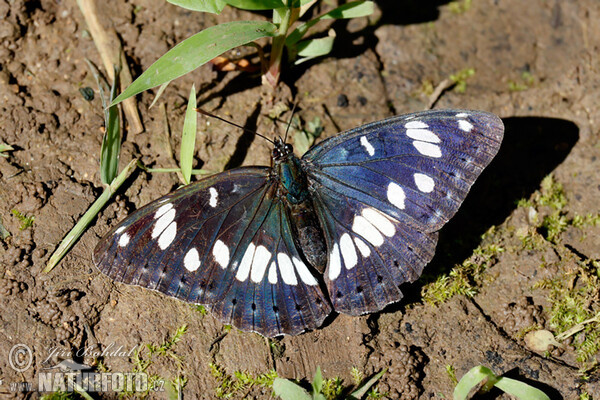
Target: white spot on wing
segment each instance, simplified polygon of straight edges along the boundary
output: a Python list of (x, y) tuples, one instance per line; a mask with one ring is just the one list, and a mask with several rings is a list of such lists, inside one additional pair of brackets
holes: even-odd
[(387, 195), (388, 201), (392, 204), (400, 209), (405, 209), (405, 202), (406, 196), (404, 190), (399, 185), (394, 182), (390, 182), (388, 186)]
[(173, 220), (161, 234), (158, 240), (158, 244), (161, 249), (164, 250), (172, 243), (176, 235), (177, 231), (177, 223)]
[(125, 226), (123, 226), (119, 227), (118, 229), (116, 229), (114, 233), (117, 234), (119, 234), (125, 230)]
[(428, 125), (425, 123), (421, 121), (415, 120), (416, 121), (411, 121), (406, 123), (405, 126), (408, 129), (424, 129), (428, 128)]
[(243, 282), (248, 278), (252, 264), (253, 256), (254, 258), (255, 248), (256, 248), (254, 244), (250, 243), (247, 248), (239, 265), (236, 275), (236, 279)]
[(304, 263), (296, 257), (292, 257), (293, 264), (295, 265), (298, 274), (303, 282), (308, 285), (313, 286), (317, 285), (318, 283), (314, 276), (310, 272)]
[(365, 218), (359, 215), (354, 218), (352, 229), (353, 231), (363, 237), (369, 242), (375, 246), (381, 246), (384, 241), (383, 237), (379, 231)]
[(349, 270), (356, 266), (358, 259), (355, 247), (352, 241), (352, 239), (348, 233), (344, 233), (340, 239), (340, 248), (344, 262), (346, 268)]
[(269, 283), (274, 284), (278, 283), (277, 282), (277, 267), (274, 261), (273, 261), (270, 266), (269, 268), (268, 275), (268, 279)]
[(391, 237), (395, 235), (396, 230), (393, 224), (388, 217), (384, 214), (372, 208), (367, 208), (362, 211), (362, 215), (374, 226), (382, 233), (386, 236)]
[(151, 237), (154, 239), (158, 237), (167, 227), (175, 219), (176, 210), (171, 208), (158, 219), (153, 229)]
[(435, 186), (434, 180), (430, 177), (427, 175), (419, 173), (415, 173), (414, 176), (415, 183), (420, 191), (425, 193), (429, 193), (433, 191)]
[(360, 138), (360, 142), (361, 144), (366, 150), (369, 155), (369, 156), (373, 156), (375, 152), (375, 151), (374, 147), (370, 144), (365, 135)]
[(220, 240), (217, 240), (214, 245), (213, 250), (213, 255), (215, 260), (223, 269), (227, 267), (229, 263), (230, 255), (228, 247)]
[(465, 118), (469, 116), (469, 114), (465, 113), (458, 113), (454, 116), (458, 118)]
[(213, 187), (211, 187), (209, 188), (210, 196), (209, 205), (214, 208), (215, 207), (217, 206), (218, 202), (218, 194), (217, 190)]
[(154, 219), (158, 219), (159, 218), (167, 212), (173, 208), (173, 205), (170, 203), (162, 206), (157, 210), (155, 214)]
[(366, 243), (360, 239), (355, 237), (354, 241), (361, 254), (364, 258), (369, 257), (371, 253), (370, 249)]
[(278, 253), (277, 258), (279, 266), (280, 273), (284, 282), (289, 285), (297, 285), (297, 280), (294, 271), (294, 267), (290, 258), (287, 254), (283, 253)]
[(409, 129), (406, 131), (406, 135), (411, 138), (416, 140), (433, 143), (440, 143), (441, 141), (439, 137), (433, 132), (428, 130), (422, 129)]
[(130, 236), (126, 233), (124, 233), (119, 239), (118, 245), (120, 246), (118, 247), (124, 247), (128, 244), (130, 240)]
[(332, 250), (329, 261), (329, 279), (334, 280), (340, 275), (341, 269), (341, 260), (340, 256), (339, 247), (337, 243), (335, 243)]
[(430, 143), (421, 141), (413, 141), (413, 144), (416, 149), (422, 154), (426, 156), (437, 158), (441, 158), (441, 151), (440, 147), (435, 144)]
[(199, 258), (199, 254), (196, 248), (191, 248), (187, 253), (185, 257), (183, 262), (186, 269), (191, 272), (195, 271), (199, 268), (201, 263)]
[(257, 283), (261, 282), (263, 278), (268, 264), (271, 258), (272, 253), (264, 246), (260, 245), (256, 249), (252, 266), (251, 273), (250, 277), (253, 282)]
[(471, 123), (465, 120), (460, 120), (458, 121), (459, 127), (460, 129), (466, 132), (470, 132), (472, 130), (473, 126)]

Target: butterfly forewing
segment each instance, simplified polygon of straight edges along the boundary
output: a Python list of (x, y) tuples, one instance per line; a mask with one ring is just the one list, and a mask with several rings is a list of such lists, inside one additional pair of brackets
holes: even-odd
[(135, 212), (109, 232), (95, 248), (94, 261), (102, 272), (117, 281), (149, 288), (189, 302), (207, 305), (225, 324), (232, 324), (243, 330), (255, 331), (267, 336), (298, 333), (318, 327), (331, 311), (328, 301), (294, 247), (287, 217), (281, 215), (282, 205), (276, 195), (277, 181), (273, 179), (269, 168), (242, 168), (207, 178), (155, 201)]
[(472, 111), (442, 110), (405, 115), (363, 126), (324, 141), (306, 154), (303, 160), (313, 196), (319, 204), (317, 209), (325, 230), (330, 253), (325, 278), (334, 308), (338, 311), (355, 315), (378, 310), (387, 304), (401, 299), (398, 284), (416, 279), (433, 256), (437, 239), (436, 233), (457, 211), (475, 180), (499, 150), (503, 134), (503, 126), (500, 119), (489, 113)]

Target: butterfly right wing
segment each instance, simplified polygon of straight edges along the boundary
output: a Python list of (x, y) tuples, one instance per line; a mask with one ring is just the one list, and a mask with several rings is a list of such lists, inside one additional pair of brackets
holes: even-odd
[(99, 243), (94, 252), (94, 261), (102, 272), (117, 281), (149, 288), (188, 302), (206, 305), (222, 322), (233, 325), (242, 330), (255, 331), (269, 337), (285, 334), (295, 334), (320, 326), (332, 309), (316, 281), (302, 261), (294, 245), (289, 221), (276, 194), (277, 182), (270, 178), (270, 168), (251, 167), (233, 170), (212, 176), (178, 190), (139, 209), (111, 230)]

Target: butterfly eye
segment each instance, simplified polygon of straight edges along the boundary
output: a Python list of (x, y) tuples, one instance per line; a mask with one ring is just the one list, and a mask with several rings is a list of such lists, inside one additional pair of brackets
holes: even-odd
[(293, 153), (293, 146), (290, 144), (285, 144), (285, 151), (288, 155), (289, 154)]

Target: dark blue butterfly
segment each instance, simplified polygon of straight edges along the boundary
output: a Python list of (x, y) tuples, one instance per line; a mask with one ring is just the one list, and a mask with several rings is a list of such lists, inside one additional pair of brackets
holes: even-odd
[(117, 281), (153, 289), (185, 301), (205, 305), (224, 323), (269, 337), (285, 334), (296, 334), (319, 327), (332, 311), (353, 315), (375, 312), (402, 298), (400, 285), (417, 279), (434, 254), (439, 229), (455, 214), (475, 180), (498, 152), (503, 136), (503, 124), (497, 116), (480, 111), (436, 110), (399, 116), (353, 129), (321, 142), (299, 159), (293, 155), (292, 147), (280, 139), (275, 142), (272, 167), (246, 167), (223, 172), (182, 188), (139, 209), (109, 232), (94, 250), (94, 261), (102, 272)]

